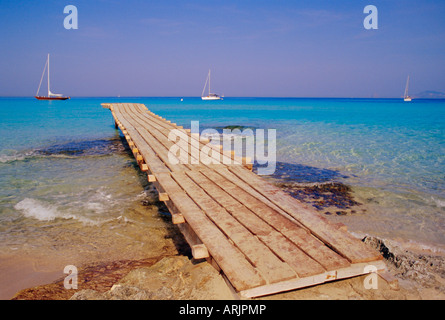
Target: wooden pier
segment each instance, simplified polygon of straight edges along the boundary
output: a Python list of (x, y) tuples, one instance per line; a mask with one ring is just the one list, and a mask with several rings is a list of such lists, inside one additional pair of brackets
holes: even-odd
[[(178, 226), (191, 248), (194, 258), (207, 260), (220, 271), (240, 297), (256, 297), (319, 284), (329, 281), (357, 276), (378, 270), (383, 273), (385, 265), (380, 254), (346, 231), (344, 226), (333, 224), (313, 209), (295, 199), (251, 171), (251, 165), (247, 159), (235, 156), (230, 150), (223, 150), (220, 146), (209, 144), (207, 140), (155, 114), (142, 104), (126, 103), (103, 103), (103, 107), (111, 110), (116, 125), (123, 133), (142, 171), (147, 172), (148, 180), (153, 183), (159, 194), (159, 200), (164, 201), (172, 216), (172, 222)], [(169, 135), (174, 128), (184, 136), (189, 143), (181, 145), (188, 158), (182, 157), (178, 163), (169, 159), (169, 150), (177, 144), (169, 139)], [(210, 154), (219, 158), (221, 164), (204, 164), (185, 160), (196, 158), (196, 147), (200, 150), (205, 147), (212, 148)], [(231, 160), (231, 164), (223, 164), (224, 160)]]

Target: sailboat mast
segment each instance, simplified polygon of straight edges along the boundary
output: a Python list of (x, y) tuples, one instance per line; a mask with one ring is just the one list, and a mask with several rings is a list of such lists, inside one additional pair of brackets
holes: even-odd
[(39, 92), (43, 79), (45, 71), (46, 71), (48, 60), (47, 60), (45, 64), (44, 69), (42, 73), (41, 79), (40, 81), (36, 95), (37, 97), (39, 93)]
[(205, 96), (204, 95), (205, 89), (207, 85), (208, 79), (208, 78), (207, 76), (205, 84), (202, 91), (201, 97)]
[(208, 77), (209, 81), (209, 97), (210, 95), (210, 91), (211, 93), (210, 86), (210, 68), (209, 71)]
[(50, 66), (49, 59), (49, 55), (48, 53), (47, 61), (48, 67), (47, 71), (48, 81), (48, 98), (50, 95)]
[(408, 76), (406, 86), (405, 93), (405, 97), (409, 96), (408, 95), (409, 85), (409, 74)]

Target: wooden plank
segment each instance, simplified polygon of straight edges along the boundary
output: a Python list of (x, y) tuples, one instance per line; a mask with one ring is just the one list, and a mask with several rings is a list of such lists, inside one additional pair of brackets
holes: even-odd
[(173, 173), (172, 176), (176, 181), (212, 221), (228, 236), (247, 258), (260, 272), (263, 277), (270, 283), (291, 279), (296, 277), (295, 273), (287, 264), (282, 261), (265, 245), (234, 218), (221, 206), (216, 202), (202, 189), (183, 173)]
[(302, 228), (307, 230), (307, 232), (311, 232), (307, 229), (294, 218), (286, 212), (280, 208), (268, 199), (254, 189), (248, 184), (235, 175), (230, 171), (226, 168), (214, 168), (213, 170), (219, 174), (226, 179), (235, 184), (253, 196), (258, 199), (271, 208), (283, 215), (288, 219), (295, 223)]
[(169, 198), (168, 194), (164, 192), (161, 192), (157, 195), (159, 195), (159, 201), (168, 201), (169, 199)]
[[(254, 191), (248, 192), (244, 189), (245, 185), (234, 178), (232, 173), (226, 169), (217, 172), (209, 170), (201, 172), (207, 177), (222, 188), (228, 193), (233, 195), (260, 218), (295, 244), (305, 253), (320, 264), (327, 270), (333, 270), (345, 267), (350, 264), (347, 260), (332, 250), (316, 238), (311, 235), (308, 229), (302, 227), (297, 221), (290, 219), (285, 215), (279, 213), (280, 209), (276, 207), (269, 207), (269, 201), (265, 202), (262, 201), (261, 195), (255, 194)], [(267, 183), (265, 180), (263, 183)]]
[(137, 131), (133, 127), (121, 114), (118, 106), (116, 106), (116, 116), (121, 119), (124, 124), (131, 133), (133, 140), (137, 143), (139, 150), (140, 150), (145, 162), (149, 167), (150, 171), (154, 174), (161, 172), (170, 172), (169, 168), (163, 162), (154, 151), (146, 142), (142, 135)]
[(234, 246), (229, 241), (226, 237), (201, 210), (193, 201), (177, 184), (168, 173), (159, 173), (157, 178), (179, 210), (184, 216), (187, 222), (192, 228), (203, 243), (205, 243), (210, 254), (222, 269), (235, 288), (239, 291), (266, 284), (266, 282), (250, 263), (246, 260), (243, 254)]
[[(148, 142), (152, 143), (157, 145), (156, 149), (159, 153), (163, 160), (173, 171), (177, 171), (188, 170), (191, 166), (190, 161), (187, 156), (184, 155), (184, 153), (180, 153), (179, 157), (174, 155), (179, 163), (171, 163), (171, 162), (168, 156), (170, 149), (174, 144), (171, 140), (170, 142), (167, 137), (161, 132), (155, 128), (150, 124), (141, 120), (139, 115), (134, 113), (128, 112), (129, 116), (133, 119), (133, 121), (139, 125), (137, 128), (140, 132), (145, 132), (150, 136)], [(125, 103), (123, 108), (127, 109), (128, 107)]]
[[(143, 148), (145, 151), (149, 150), (153, 153), (147, 152), (148, 155), (152, 156), (153, 154), (161, 159), (158, 161), (153, 161), (157, 164), (160, 163), (163, 167), (167, 167), (172, 171), (179, 171), (184, 170), (183, 166), (179, 164), (173, 164), (169, 161), (168, 156), (168, 151), (156, 138), (152, 136), (150, 132), (143, 127), (139, 126), (132, 129), (132, 135), (141, 137), (139, 148), (142, 152)], [(123, 121), (130, 123), (127, 121), (135, 121), (130, 113), (121, 114)], [(151, 169), (151, 160), (155, 160), (153, 158), (150, 160), (146, 158), (146, 162)], [(156, 175), (157, 170), (153, 169), (152, 172)], [(141, 154), (145, 156), (145, 152)]]
[[(196, 145), (200, 146), (199, 147), (199, 152), (205, 145), (215, 151), (215, 153), (212, 153), (212, 158), (216, 160), (221, 164), (231, 161), (234, 165), (239, 165), (243, 164), (242, 158), (236, 157), (233, 159), (229, 156), (222, 150), (222, 146), (220, 145), (209, 144), (203, 141), (203, 140), (200, 136), (195, 134), (191, 134), (189, 129), (183, 129), (187, 134), (189, 138), (189, 147), (195, 152)], [(163, 121), (159, 119), (151, 113), (147, 112), (143, 112), (142, 115), (149, 121), (158, 125), (163, 128), (168, 130), (175, 129), (180, 129), (179, 127)]]
[(210, 256), (206, 246), (203, 243), (196, 234), (193, 230), (187, 223), (177, 225), (179, 229), (190, 246), (191, 250), (192, 250), (192, 254), (195, 259), (200, 259), (209, 258)]
[[(138, 114), (135, 114), (135, 120), (138, 124), (142, 126), (152, 134), (167, 150), (171, 150), (171, 147), (175, 145), (175, 142), (168, 139), (169, 133), (170, 131), (163, 128), (155, 124), (154, 121), (150, 121)], [(191, 168), (188, 165), (198, 161), (198, 160), (194, 158), (187, 148), (183, 148), (182, 144), (177, 144), (177, 146), (184, 151), (180, 153), (178, 160), (183, 164), (187, 165), (188, 168)], [(185, 136), (186, 136), (186, 132), (182, 132)], [(185, 152), (188, 156), (183, 156)], [(183, 130), (177, 129), (179, 131)], [(131, 111), (131, 107), (129, 107)]]
[[(138, 142), (140, 151), (150, 163), (150, 172), (147, 176), (149, 182), (157, 182), (153, 171), (157, 173), (164, 172), (171, 172), (162, 162), (151, 148), (144, 139), (139, 139), (139, 134), (130, 123), (125, 119), (121, 113), (120, 105), (115, 107), (116, 112), (121, 118), (123, 122), (127, 125), (128, 129)], [(159, 200), (164, 202), (169, 210), (172, 216), (172, 222), (175, 224), (180, 224), (185, 222), (184, 218), (181, 213), (176, 210), (173, 204), (169, 199), (168, 195), (159, 183), (155, 183), (155, 186), (158, 192)]]
[[(149, 182), (155, 182), (156, 180), (155, 176), (153, 173), (153, 171), (157, 173), (164, 172), (171, 172), (163, 163), (158, 157), (155, 153), (142, 137), (140, 137), (138, 132), (134, 128), (123, 116), (120, 109), (120, 105), (115, 106), (116, 112), (116, 116), (119, 116), (126, 125), (128, 129), (134, 138), (137, 142), (139, 147), (136, 151), (141, 153), (142, 156), (150, 162), (150, 168), (145, 164), (147, 166), (146, 171), (150, 171), (147, 176)], [(175, 224), (180, 224), (185, 222), (184, 218), (181, 213), (177, 211), (169, 199), (168, 194), (164, 192), (163, 187), (156, 183), (155, 186), (158, 192), (159, 196), (159, 201), (164, 201), (170, 212), (172, 216), (172, 222)]]
[(209, 254), (207, 248), (204, 244), (199, 244), (201, 245), (195, 245), (191, 247), (192, 251), (192, 254), (195, 259), (204, 259), (209, 257)]
[(342, 256), (349, 260), (351, 263), (368, 262), (384, 258), (376, 251), (368, 247), (358, 239), (352, 237), (349, 233), (339, 230), (331, 225), (327, 219), (323, 218), (315, 211), (310, 209), (274, 185), (267, 183), (255, 174), (243, 168), (235, 167), (230, 167), (229, 170), (247, 183), (253, 188), (292, 216), (312, 232), (311, 233)]
[(387, 268), (382, 260), (369, 263), (364, 263), (352, 264), (351, 266), (334, 271), (328, 271), (324, 273), (313, 276), (289, 280), (274, 284), (270, 284), (246, 290), (240, 292), (240, 295), (245, 298), (253, 298), (273, 294), (297, 289), (311, 286), (341, 279), (349, 278), (369, 273), (365, 267), (373, 264), (377, 270), (384, 270)]
[(312, 259), (291, 242), (274, 229), (268, 224), (259, 218), (251, 211), (245, 207), (245, 203), (240, 203), (233, 197), (220, 188), (219, 186), (208, 179), (202, 173), (195, 171), (188, 171), (186, 174), (197, 184), (202, 188), (216, 201), (222, 206), (238, 221), (251, 232), (254, 234), (278, 256), (290, 266), (300, 277), (317, 274), (326, 270), (320, 264)]
[(390, 273), (386, 270), (383, 270), (378, 272), (378, 275), (389, 285), (390, 289), (397, 291), (400, 290), (398, 279), (396, 278)]
[[(168, 137), (171, 130), (175, 129), (184, 134), (184, 136), (187, 140), (187, 144), (183, 147), (182, 144), (177, 145), (188, 154), (187, 160), (183, 161), (188, 163), (190, 169), (199, 169), (203, 167), (201, 156), (202, 148), (207, 147), (210, 152), (210, 158), (216, 160), (217, 164), (208, 164), (207, 167), (214, 165), (222, 165), (224, 158), (229, 159), (229, 158), (221, 153), (219, 147), (209, 144), (203, 144), (198, 135), (191, 134), (185, 130), (177, 127), (151, 116), (147, 113), (144, 113), (137, 116), (144, 122), (138, 122), (142, 125), (146, 126), (149, 131), (161, 141), (169, 148), (175, 143), (168, 140)], [(136, 111), (136, 107), (129, 105), (130, 110)], [(164, 137), (158, 135), (163, 133)], [(235, 161), (236, 164), (242, 164)]]

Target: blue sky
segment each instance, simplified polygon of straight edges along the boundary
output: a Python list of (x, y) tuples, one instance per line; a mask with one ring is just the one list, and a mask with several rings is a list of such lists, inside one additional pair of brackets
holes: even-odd
[[(208, 70), (212, 69), (212, 91), (228, 96), (311, 97), (400, 97), (403, 93), (407, 75), (411, 76), (411, 93), (429, 90), (445, 92), (445, 1), (383, 0), (267, 1), (257, 0), (194, 1), (190, 0), (126, 1), (100, 0), (78, 1), (20, 1), (0, 0), (0, 96), (33, 96), (37, 90), (47, 53), (51, 53), (51, 73), (52, 91), (74, 96), (200, 96)], [(378, 30), (367, 30), (363, 27), (364, 7), (370, 3), (378, 8)], [(78, 8), (78, 30), (66, 30), (62, 24), (66, 16), (63, 12), (64, 6), (72, 4)]]

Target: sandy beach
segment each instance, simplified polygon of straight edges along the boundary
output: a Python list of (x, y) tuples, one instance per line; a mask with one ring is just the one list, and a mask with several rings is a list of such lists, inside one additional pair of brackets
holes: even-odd
[[(111, 263), (98, 263), (83, 267), (79, 272), (79, 290), (68, 290), (63, 287), (63, 278), (45, 285), (40, 285), (20, 291), (12, 298), (19, 300), (140, 300), (229, 300), (237, 298), (220, 274), (206, 261), (196, 261), (184, 255), (172, 255), (150, 259), (129, 261), (118, 261)], [(445, 299), (445, 281), (443, 267), (445, 260), (443, 256), (410, 252), (397, 247), (388, 247), (377, 239), (368, 239), (367, 243), (374, 247), (379, 247), (385, 258), (389, 271), (399, 283), (395, 286), (378, 277), (378, 289), (365, 289), (366, 276), (331, 282), (320, 285), (258, 298), (254, 300), (437, 300)]]

